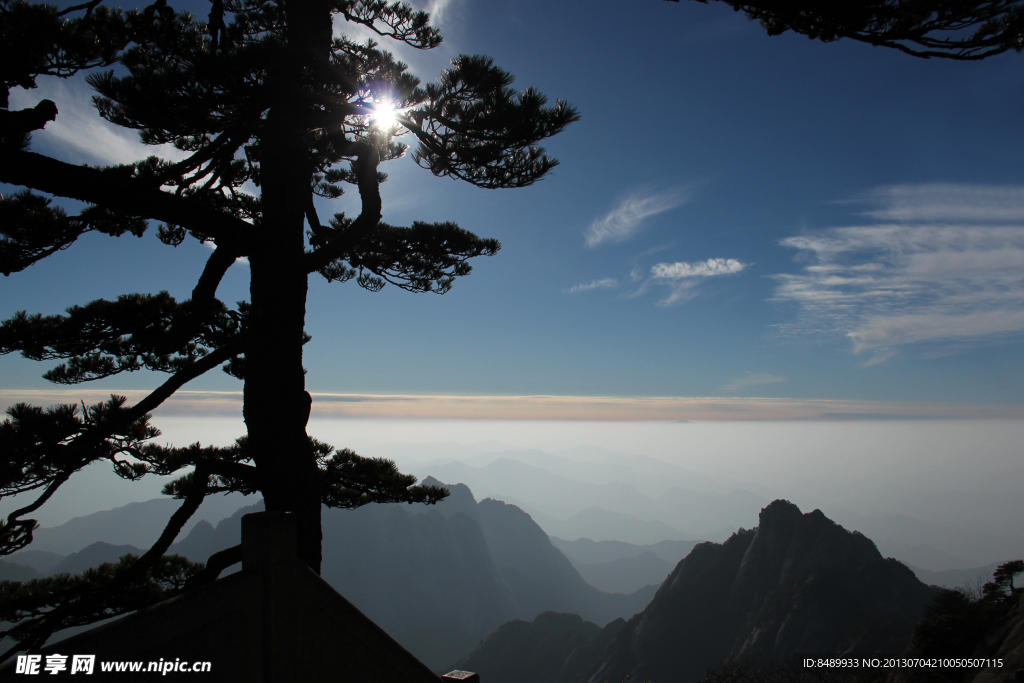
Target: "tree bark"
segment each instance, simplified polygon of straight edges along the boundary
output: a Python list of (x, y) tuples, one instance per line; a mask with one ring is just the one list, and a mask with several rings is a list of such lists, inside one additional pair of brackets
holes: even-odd
[(286, 6), (289, 26), (287, 45), (270, 89), (277, 95), (268, 112), (265, 131), (260, 138), (262, 201), (262, 218), (255, 227), (250, 258), (251, 280), (251, 303), (245, 368), (244, 413), (248, 436), (267, 510), (293, 512), (298, 518), (298, 557), (319, 574), (321, 561), (321, 499), (317, 464), (305, 430), (312, 400), (305, 388), (302, 362), (307, 276), (304, 260), (305, 207), (311, 191), (312, 170), (303, 122), (309, 120), (311, 98), (304, 85), (329, 57), (331, 30), (330, 6), (321, 0), (292, 0)]

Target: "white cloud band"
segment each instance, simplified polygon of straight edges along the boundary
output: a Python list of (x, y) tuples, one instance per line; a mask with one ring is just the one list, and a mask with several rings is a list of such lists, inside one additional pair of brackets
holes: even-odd
[(654, 279), (663, 284), (667, 284), (671, 289), (670, 295), (658, 302), (663, 307), (687, 301), (694, 296), (694, 289), (704, 278), (737, 274), (750, 265), (733, 258), (712, 258), (705, 261), (693, 262), (658, 263), (651, 267), (651, 273)]
[(736, 274), (745, 269), (747, 265), (736, 259), (711, 258), (705, 261), (695, 262), (658, 263), (652, 267), (651, 272), (655, 278), (665, 280), (674, 280)]
[(584, 292), (596, 289), (611, 289), (619, 286), (618, 280), (614, 278), (593, 279), (590, 283), (582, 283), (563, 290), (563, 293), (570, 294)]
[[(951, 349), (1024, 334), (1024, 225), (992, 224), (991, 219), (1024, 219), (1024, 188), (929, 185), (885, 187), (873, 194), (883, 205), (870, 215), (912, 221), (931, 219), (928, 224), (889, 223), (880, 225), (844, 227), (782, 240), (781, 245), (797, 249), (808, 264), (801, 273), (778, 275), (775, 300), (796, 303), (802, 313), (794, 329), (845, 334), (853, 343), (854, 353), (873, 351), (878, 362), (896, 354), (896, 348), (914, 344), (938, 345)], [(942, 222), (954, 219), (965, 221), (958, 224)]]

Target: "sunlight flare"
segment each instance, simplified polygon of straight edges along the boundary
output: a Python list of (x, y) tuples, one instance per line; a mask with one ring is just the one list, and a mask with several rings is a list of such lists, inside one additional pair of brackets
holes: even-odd
[(373, 126), (381, 130), (388, 130), (395, 126), (397, 122), (397, 112), (392, 102), (383, 101), (373, 104), (374, 111), (370, 116), (371, 121)]

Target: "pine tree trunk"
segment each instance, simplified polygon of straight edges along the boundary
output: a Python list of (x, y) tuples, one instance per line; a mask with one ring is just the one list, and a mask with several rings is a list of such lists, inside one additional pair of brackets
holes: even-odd
[(244, 413), (250, 446), (256, 464), (267, 510), (295, 512), (298, 520), (298, 556), (319, 574), (321, 562), (321, 502), (317, 464), (306, 434), (311, 400), (305, 389), (302, 356), (307, 279), (304, 263), (304, 207), (311, 191), (311, 171), (304, 124), (310, 107), (304, 85), (317, 70), (315, 64), (329, 57), (332, 19), (327, 5), (318, 0), (293, 0), (286, 5), (289, 24), (288, 45), (276, 72), (270, 75), (275, 96), (267, 116), (265, 132), (260, 136), (262, 219), (255, 229), (255, 241), (250, 258), (251, 282), (251, 311), (245, 368)]

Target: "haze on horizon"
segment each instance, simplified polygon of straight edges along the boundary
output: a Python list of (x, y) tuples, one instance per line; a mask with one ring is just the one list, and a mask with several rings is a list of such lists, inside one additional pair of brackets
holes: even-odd
[[(1024, 420), (776, 421), (663, 423), (649, 422), (313, 419), (309, 432), (322, 440), (351, 447), (364, 456), (387, 457), (418, 477), (435, 476), (447, 484), (468, 483), (476, 498), (494, 497), (523, 507), (551, 534), (555, 524), (592, 505), (636, 519), (596, 540), (619, 540), (641, 544), (659, 541), (666, 525), (682, 540), (720, 540), (739, 527), (756, 527), (758, 509), (771, 500), (784, 497), (807, 511), (819, 508), (830, 518), (875, 540), (883, 553), (929, 570), (966, 569), (1024, 554), (1024, 536), (1017, 524), (1024, 510), (1019, 492), (1024, 486), (1024, 472), (1019, 464), (1019, 445), (1024, 439)], [(158, 497), (161, 483), (156, 477), (137, 484), (119, 481), (102, 465), (77, 474), (38, 516), (43, 526), (56, 526), (76, 516)], [(160, 441), (225, 445), (242, 432), (240, 419), (164, 416), (156, 421), (164, 431)], [(251, 501), (238, 496), (234, 503), (217, 500), (201, 508), (193, 522), (206, 518), (213, 523)], [(678, 488), (705, 501), (692, 508), (656, 504)], [(489, 474), (487, 466), (501, 458), (518, 464)], [(0, 514), (5, 514), (15, 501), (4, 501)], [(671, 512), (696, 509), (692, 516)]]
[[(652, 1), (630, 5), (600, 0), (581, 13), (573, 3), (429, 1), (447, 41), (430, 54), (398, 54), (429, 81), (458, 53), (489, 53), (517, 82), (578, 106), (583, 119), (546, 145), (562, 165), (536, 187), (490, 193), (430, 177), (403, 160), (385, 167), (384, 221), (451, 221), (504, 245), (443, 297), (417, 296), (388, 287), (378, 294), (311, 280), (308, 308), (307, 384), (316, 397), (311, 434), (366, 455), (391, 457), (418, 474), (432, 459), (472, 460), (492, 451), (536, 449), (553, 456), (584, 447), (653, 458), (686, 470), (670, 483), (722, 495), (738, 488), (769, 499), (783, 497), (851, 525), (886, 516), (893, 530), (902, 516), (940, 525), (922, 540), (964, 564), (956, 539), (989, 535), (1020, 556), (1024, 358), (1024, 134), (1024, 76), (1016, 52), (974, 64), (924, 60), (844, 41), (826, 45), (793, 35), (772, 37), (725, 6)], [(152, 230), (142, 239), (90, 236), (33, 267), (0, 280), (0, 318), (25, 310), (42, 313), (135, 291), (188, 296), (209, 252), (191, 241), (173, 250), (157, 242)], [(43, 81), (39, 90), (12, 92), (13, 109), (47, 97), (57, 102), (61, 116), (33, 137), (33, 149), (73, 163), (124, 164), (155, 152), (97, 117), (81, 79)], [(169, 442), (227, 443), (242, 432), (235, 380), (215, 371), (190, 384), (155, 420)], [(39, 378), (49, 365), (0, 356), (0, 400), (48, 404), (148, 390), (163, 378), (142, 372), (60, 390)], [(127, 486), (105, 471), (88, 471), (40, 512), (44, 524), (159, 494), (159, 481)], [(225, 301), (248, 299), (246, 263), (237, 263), (220, 290)], [(352, 209), (352, 197), (317, 204), (321, 215)], [(169, 0), (174, 8), (209, 11), (203, 2)], [(931, 418), (918, 421), (833, 420), (852, 418)]]

